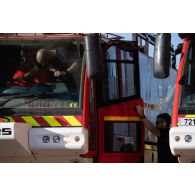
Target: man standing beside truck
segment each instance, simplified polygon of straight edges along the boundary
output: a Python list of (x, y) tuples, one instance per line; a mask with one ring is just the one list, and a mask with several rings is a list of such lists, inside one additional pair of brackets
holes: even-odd
[(148, 120), (144, 114), (144, 108), (138, 105), (136, 107), (137, 112), (142, 120), (146, 128), (151, 132), (158, 137), (157, 145), (158, 149), (158, 162), (161, 163), (176, 163), (178, 162), (176, 157), (173, 156), (170, 150), (169, 143), (169, 133), (171, 121), (171, 118), (169, 114), (165, 113), (160, 114), (157, 116), (156, 123), (156, 127)]

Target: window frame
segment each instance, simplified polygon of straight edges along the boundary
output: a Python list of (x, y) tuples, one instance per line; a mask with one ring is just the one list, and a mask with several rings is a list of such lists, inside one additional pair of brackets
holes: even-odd
[[(116, 60), (109, 59), (105, 59), (104, 57), (103, 62), (105, 68), (107, 62), (112, 63), (116, 63), (117, 71), (116, 69), (117, 75), (117, 81), (118, 95), (118, 99), (106, 99), (108, 100), (103, 99), (103, 96), (99, 96), (99, 101), (98, 103), (100, 107), (119, 103), (128, 101), (134, 99), (140, 98), (140, 87), (139, 68), (139, 64), (138, 49), (134, 49), (130, 51), (127, 51), (123, 49), (121, 49), (116, 46), (116, 56), (117, 54)], [(120, 85), (121, 77), (121, 65), (122, 63), (127, 64), (133, 64), (134, 66), (134, 74), (133, 72), (134, 77), (134, 81), (135, 95), (124, 97), (122, 97), (121, 90), (121, 83)], [(132, 52), (133, 54), (133, 60), (121, 60), (120, 57), (120, 49), (121, 51)], [(98, 86), (99, 94), (102, 94), (99, 92), (103, 92), (103, 86), (104, 84), (102, 80), (101, 83), (102, 84), (97, 84)], [(111, 45), (111, 46), (107, 48), (105, 52), (107, 52), (108, 49), (114, 45)]]
[(109, 154), (114, 154), (118, 153), (122, 154), (126, 153), (124, 154), (140, 153), (142, 149), (142, 144), (141, 140), (142, 134), (141, 136), (142, 132), (141, 123), (140, 121), (104, 121), (104, 128), (105, 130), (106, 128), (106, 124), (121, 123), (129, 123), (127, 124), (134, 123), (136, 126), (136, 136), (137, 146), (137, 150), (135, 151), (108, 151), (108, 153), (105, 149), (105, 142), (106, 137), (105, 135), (106, 131), (104, 130), (104, 137), (103, 141), (104, 139), (103, 145), (104, 143), (103, 149), (104, 153)]
[[(67, 115), (67, 113), (76, 114), (80, 114), (82, 113), (83, 103), (83, 93), (84, 81), (81, 80), (84, 79), (85, 70), (85, 66), (83, 62), (84, 54), (83, 54), (81, 58), (78, 58), (82, 61), (81, 68), (81, 73), (80, 71), (81, 76), (80, 81), (78, 95), (78, 107), (74, 108), (67, 107), (61, 108), (46, 107), (40, 108), (19, 108), (11, 107), (7, 108), (0, 107), (1, 114), (6, 115), (16, 116), (21, 115), (34, 115), (32, 116), (39, 115)], [(25, 45), (31, 47), (31, 43), (33, 48), (33, 41), (37, 42), (41, 42), (38, 44), (43, 44), (46, 42), (50, 43), (50, 41), (55, 42), (63, 41), (63, 42), (67, 41), (72, 42), (70, 41), (75, 41), (76, 43), (76, 38), (74, 37), (72, 38), (57, 38), (51, 39), (51, 40), (46, 38), (42, 40), (43, 39), (38, 39), (35, 41), (34, 39), (28, 38), (17, 39), (3, 40), (5, 43), (9, 43), (9, 44), (5, 46), (11, 46), (11, 47), (16, 45), (20, 46), (20, 41), (23, 41)], [(81, 44), (84, 48), (84, 45), (83, 40), (79, 38), (79, 44)], [(4, 44), (0, 44), (0, 46), (2, 45)], [(32, 44), (31, 42), (32, 40)]]
[(195, 46), (195, 39), (191, 39), (193, 40), (190, 40), (188, 45), (187, 48), (186, 55), (184, 60), (184, 64), (182, 72), (182, 74), (181, 78), (179, 82), (181, 88), (180, 92), (179, 105), (179, 113), (184, 114), (185, 114), (185, 110), (189, 110), (194, 109), (195, 105), (194, 103), (194, 105), (190, 105), (184, 106), (182, 103), (183, 98), (184, 100), (184, 94), (187, 87), (190, 87), (190, 85), (186, 85), (181, 82), (185, 82), (184, 80), (185, 72), (187, 72), (187, 78), (188, 76), (188, 71), (190, 62), (189, 57), (190, 59), (190, 54), (192, 46), (193, 43)]

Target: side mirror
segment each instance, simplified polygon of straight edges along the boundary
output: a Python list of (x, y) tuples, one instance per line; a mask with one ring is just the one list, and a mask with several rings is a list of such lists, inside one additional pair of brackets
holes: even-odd
[(154, 55), (154, 60), (153, 71), (154, 77), (162, 79), (162, 78), (166, 78), (169, 76), (170, 58), (171, 39), (171, 34), (169, 33), (158, 33), (156, 36), (155, 42)]
[(103, 62), (101, 50), (99, 38), (97, 34), (88, 34), (84, 36), (85, 53), (86, 63), (87, 71), (89, 79), (96, 79), (99, 77), (100, 71), (101, 66), (102, 68)]

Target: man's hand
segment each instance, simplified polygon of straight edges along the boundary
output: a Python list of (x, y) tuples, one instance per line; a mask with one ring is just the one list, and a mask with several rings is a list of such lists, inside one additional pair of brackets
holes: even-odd
[(139, 105), (137, 105), (135, 106), (137, 113), (140, 115), (138, 116), (143, 116), (144, 114), (144, 108)]
[(64, 71), (55, 71), (54, 73), (54, 77), (64, 77), (66, 74), (66, 72)]
[(136, 105), (135, 107), (137, 112), (142, 120), (146, 128), (155, 135), (159, 137), (160, 135), (160, 131), (147, 119), (144, 115), (144, 108), (139, 105)]

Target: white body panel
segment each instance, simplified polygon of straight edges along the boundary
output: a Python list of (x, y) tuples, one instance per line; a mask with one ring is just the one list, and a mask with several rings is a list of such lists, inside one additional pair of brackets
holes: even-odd
[[(48, 128), (32, 128), (29, 133), (29, 146), (32, 151), (35, 152), (43, 151), (48, 150), (53, 150), (64, 151), (65, 149), (69, 150), (72, 149), (80, 151), (81, 153), (85, 153), (87, 151), (85, 139), (86, 130), (81, 127), (64, 127), (58, 128), (54, 127)], [(57, 134), (60, 138), (60, 142), (58, 143), (54, 143), (53, 138)], [(42, 139), (45, 136), (49, 136), (50, 139), (49, 143), (44, 143)], [(78, 135), (80, 139), (77, 143), (75, 140), (76, 135), (77, 137)], [(66, 141), (64, 141), (64, 138), (66, 138)]]
[[(28, 145), (28, 136), (29, 130), (31, 127), (31, 125), (24, 123), (2, 123), (4, 122), (0, 123), (1, 134), (0, 139), (0, 162), (1, 160), (1, 159), (7, 157), (11, 158), (25, 156), (30, 156), (31, 154), (31, 152)], [(3, 129), (5, 129), (9, 130), (9, 136), (5, 131), (5, 134), (3, 133)]]
[[(175, 127), (171, 128), (169, 135), (169, 138), (171, 151), (174, 155), (178, 156), (179, 162), (190, 162), (195, 161), (195, 126), (178, 126), (180, 127)], [(189, 135), (193, 138), (192, 139), (190, 142), (186, 142), (185, 140), (185, 136), (187, 135)], [(180, 140), (178, 141), (175, 140), (176, 135), (180, 137)]]
[[(0, 138), (1, 147), (0, 148), (0, 162), (91, 162), (91, 159), (85, 159), (80, 157), (80, 155), (88, 152), (88, 130), (81, 127), (65, 127), (31, 128), (31, 125), (20, 123), (22, 124), (16, 123), (0, 123), (0, 128), (9, 128), (14, 132), (10, 135), (15, 135), (9, 138), (5, 136)], [(57, 135), (60, 137), (60, 141), (56, 144), (53, 140), (53, 137)], [(51, 140), (47, 143), (43, 142), (43, 136), (48, 136)]]

